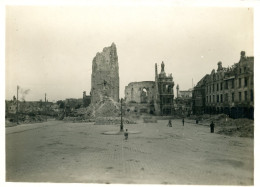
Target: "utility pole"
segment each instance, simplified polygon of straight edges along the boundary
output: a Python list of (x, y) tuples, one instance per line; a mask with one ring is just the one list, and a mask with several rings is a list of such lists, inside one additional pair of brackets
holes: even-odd
[(17, 84), (17, 101), (16, 114), (17, 120), (17, 124), (19, 124), (18, 113), (18, 100), (19, 102), (18, 98), (18, 94), (19, 86)]
[(45, 94), (45, 108), (44, 106), (45, 110), (45, 114), (46, 120), (47, 122), (47, 117), (46, 112), (47, 114), (46, 107), (46, 92)]
[(121, 97), (121, 119), (120, 132), (124, 131), (123, 130), (123, 126), (122, 113), (122, 103), (123, 99)]

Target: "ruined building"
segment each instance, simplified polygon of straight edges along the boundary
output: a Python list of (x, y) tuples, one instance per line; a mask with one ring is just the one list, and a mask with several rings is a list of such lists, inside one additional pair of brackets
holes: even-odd
[(146, 113), (160, 115), (169, 115), (173, 114), (174, 107), (173, 104), (174, 93), (173, 90), (174, 84), (172, 75), (166, 75), (164, 68), (164, 62), (162, 62), (161, 67), (161, 71), (158, 75), (157, 68), (157, 64), (155, 64), (155, 81), (151, 81), (135, 82), (129, 83), (125, 88), (125, 100), (127, 104), (127, 112), (142, 113)]
[(91, 104), (95, 104), (107, 98), (111, 99), (117, 102), (119, 101), (119, 72), (118, 59), (116, 46), (113, 42), (110, 47), (105, 47), (101, 53), (98, 52), (94, 58), (92, 64), (91, 90)]
[(222, 62), (218, 62), (218, 67), (217, 71), (212, 70), (211, 74), (204, 76), (202, 80), (198, 83), (194, 89), (193, 96), (193, 101), (194, 105), (193, 109), (195, 114), (202, 113), (208, 113), (212, 114), (221, 113), (225, 113), (231, 117), (236, 118), (245, 117), (253, 119), (254, 115), (254, 57), (246, 57), (244, 51), (242, 51), (241, 56), (239, 62), (230, 67), (226, 68), (222, 67)]
[(129, 85), (125, 87), (125, 101), (127, 104), (128, 108), (128, 112), (143, 113), (147, 113), (154, 114), (155, 112), (154, 104), (155, 98), (155, 91), (156, 93), (155, 86), (155, 82), (153, 81), (145, 81), (141, 82), (134, 82), (127, 84)]
[(178, 94), (177, 98), (187, 99), (191, 99), (192, 97), (192, 90), (194, 89), (191, 88), (187, 90), (178, 90)]
[(192, 112), (192, 91), (193, 89), (191, 88), (187, 90), (180, 90), (180, 88), (178, 84), (176, 88), (177, 96), (175, 100), (175, 104), (176, 104), (175, 110), (179, 112), (176, 113), (180, 114), (185, 115), (190, 115)]

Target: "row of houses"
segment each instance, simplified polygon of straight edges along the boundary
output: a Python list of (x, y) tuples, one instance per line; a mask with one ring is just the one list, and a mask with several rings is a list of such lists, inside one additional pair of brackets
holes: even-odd
[(246, 57), (244, 51), (242, 51), (239, 62), (235, 64), (228, 68), (222, 67), (222, 62), (218, 62), (218, 67), (216, 72), (213, 68), (210, 74), (206, 74), (197, 84), (194, 88), (192, 96), (193, 104), (193, 114), (205, 114), (203, 113), (213, 114), (224, 113), (228, 115), (233, 118), (239, 118), (244, 117), (254, 119), (254, 57)]

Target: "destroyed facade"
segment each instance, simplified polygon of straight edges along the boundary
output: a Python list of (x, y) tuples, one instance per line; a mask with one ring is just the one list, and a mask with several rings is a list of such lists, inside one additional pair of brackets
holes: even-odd
[(92, 66), (91, 87), (91, 104), (95, 104), (105, 99), (106, 98), (110, 98), (117, 102), (119, 101), (119, 72), (118, 59), (116, 46), (113, 42), (110, 47), (105, 47), (101, 53), (98, 52), (94, 58), (92, 62)]
[(192, 114), (192, 90), (193, 90), (192, 88), (187, 90), (180, 90), (180, 88), (178, 84), (176, 87), (177, 98), (176, 96), (175, 103), (175, 113), (179, 115), (181, 115), (188, 116)]
[(218, 68), (216, 72), (213, 68), (211, 73), (204, 76), (198, 83), (194, 88), (193, 95), (193, 112), (196, 114), (200, 114), (204, 113), (213, 114), (224, 113), (228, 115), (233, 118), (239, 118), (244, 117), (254, 119), (254, 57), (246, 57), (244, 51), (242, 51), (239, 62), (235, 64), (231, 67), (226, 68), (222, 67), (222, 62), (218, 62)]
[(157, 64), (155, 64), (155, 81), (151, 81), (135, 82), (129, 83), (125, 88), (125, 101), (127, 105), (127, 112), (134, 113), (140, 113), (140, 114), (144, 113), (160, 115), (172, 115), (174, 110), (174, 106), (173, 102), (174, 96), (173, 87), (174, 89), (174, 83), (173, 78), (171, 74), (167, 75), (164, 70), (164, 61), (161, 64), (161, 71), (158, 75), (157, 68)]

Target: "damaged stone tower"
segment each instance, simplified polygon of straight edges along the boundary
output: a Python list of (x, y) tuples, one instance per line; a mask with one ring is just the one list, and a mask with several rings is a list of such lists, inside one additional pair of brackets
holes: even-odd
[(117, 102), (119, 102), (119, 72), (118, 59), (116, 46), (113, 42), (110, 47), (105, 47), (101, 53), (99, 52), (97, 53), (92, 62), (92, 66), (91, 87), (91, 104), (95, 104), (108, 98), (112, 99)]

